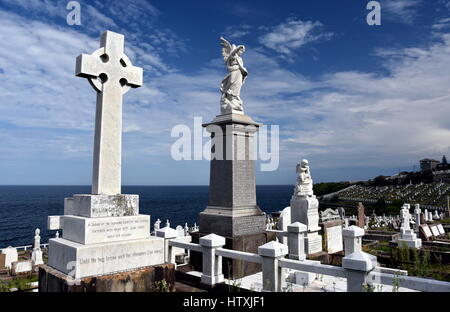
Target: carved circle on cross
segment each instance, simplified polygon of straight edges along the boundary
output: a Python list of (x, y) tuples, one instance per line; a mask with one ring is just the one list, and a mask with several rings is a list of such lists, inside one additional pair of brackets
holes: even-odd
[[(94, 89), (101, 93), (102, 90), (102, 85), (108, 81), (108, 77), (106, 73), (102, 73), (97, 77), (88, 77), (88, 80)], [(104, 51), (103, 47), (96, 50), (95, 52), (90, 55), (100, 58), (103, 63), (109, 63), (109, 57)], [(122, 94), (127, 93), (131, 88), (128, 82), (125, 78), (120, 78), (119, 82), (122, 87)], [(120, 65), (125, 68), (128, 67), (132, 67), (132, 63), (124, 53), (120, 59)]]

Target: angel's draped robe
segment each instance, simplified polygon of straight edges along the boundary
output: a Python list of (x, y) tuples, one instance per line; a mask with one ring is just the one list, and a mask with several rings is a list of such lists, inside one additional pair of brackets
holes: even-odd
[(240, 97), (240, 93), (242, 85), (244, 80), (244, 76), (241, 70), (242, 66), (242, 62), (239, 57), (230, 57), (227, 63), (227, 68), (229, 73), (223, 80), (221, 84), (221, 92), (227, 95), (231, 95), (232, 97), (227, 96), (229, 100), (238, 102), (236, 104), (242, 105)]

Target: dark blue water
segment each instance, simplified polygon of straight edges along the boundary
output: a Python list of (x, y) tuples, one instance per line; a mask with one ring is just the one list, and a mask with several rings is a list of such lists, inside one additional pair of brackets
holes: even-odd
[[(46, 231), (48, 215), (63, 215), (64, 197), (70, 197), (74, 194), (83, 194), (90, 193), (90, 186), (0, 186), (0, 248), (10, 246), (32, 245), (34, 236), (34, 229), (41, 228), (41, 243), (46, 243), (48, 239), (55, 236), (55, 231)], [(166, 219), (169, 219), (172, 227), (183, 225), (186, 221), (191, 226), (198, 221), (198, 214), (205, 209), (208, 201), (208, 186), (124, 186), (121, 192), (125, 194), (140, 194), (140, 213), (151, 215), (152, 225), (158, 217), (164, 224)], [(292, 194), (293, 186), (257, 186), (257, 202), (261, 209), (268, 213), (280, 210), (289, 205), (290, 198)]]

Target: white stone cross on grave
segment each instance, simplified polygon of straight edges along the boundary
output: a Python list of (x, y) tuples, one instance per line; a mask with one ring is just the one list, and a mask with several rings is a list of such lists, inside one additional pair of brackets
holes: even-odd
[(124, 53), (124, 36), (107, 30), (101, 37), (101, 47), (91, 55), (83, 54), (77, 57), (76, 66), (76, 76), (87, 78), (97, 93), (97, 102), (95, 126), (94, 153), (92, 194), (113, 195), (121, 194), (121, 152), (122, 130), (122, 97), (131, 88), (136, 88), (142, 86), (143, 80), (143, 68), (135, 67)]

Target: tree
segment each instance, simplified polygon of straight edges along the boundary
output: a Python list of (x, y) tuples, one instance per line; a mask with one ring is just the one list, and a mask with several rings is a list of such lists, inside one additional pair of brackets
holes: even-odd
[(448, 165), (447, 160), (445, 155), (443, 155), (441, 163), (444, 165)]

